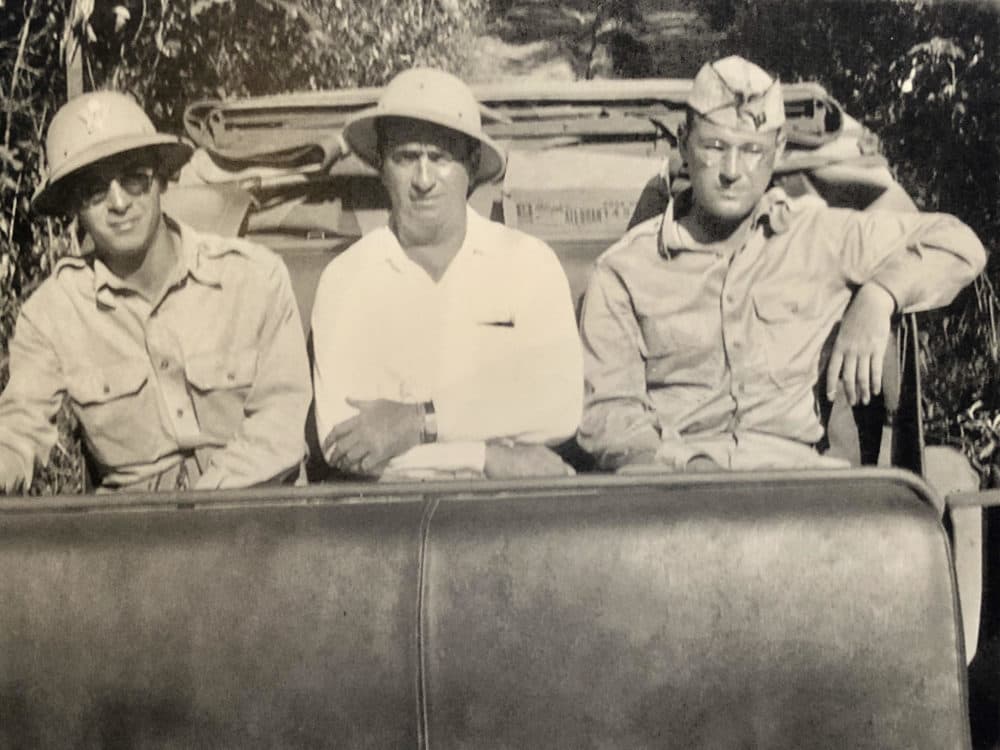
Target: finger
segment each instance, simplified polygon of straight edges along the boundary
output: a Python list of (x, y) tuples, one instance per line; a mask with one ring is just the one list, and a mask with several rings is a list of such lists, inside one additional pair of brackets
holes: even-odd
[(841, 374), (841, 381), (843, 384), (845, 395), (848, 403), (852, 406), (856, 405), (857, 401), (857, 395), (855, 385), (857, 380), (858, 360), (856, 355), (850, 354), (844, 358), (844, 362)]
[(358, 462), (358, 466), (361, 472), (368, 476), (379, 476), (386, 466), (387, 462), (377, 460), (372, 454), (368, 454)]
[(336, 439), (332, 430), (323, 440), (321, 443), (321, 448), (323, 453), (328, 455), (331, 449), (336, 443)]
[(368, 400), (361, 399), (357, 399), (352, 397), (347, 397), (345, 400), (348, 405), (361, 410), (371, 405), (372, 401)]
[(330, 457), (330, 463), (337, 463), (343, 462), (348, 453), (356, 448), (361, 441), (357, 434), (352, 433), (335, 442)]
[(362, 444), (358, 444), (345, 453), (343, 460), (344, 464), (351, 466), (355, 466), (360, 467), (363, 460), (369, 453), (368, 447)]
[(365, 468), (365, 472), (368, 476), (381, 477), (386, 469), (389, 462), (388, 460), (377, 462), (370, 456), (364, 460)]
[(827, 370), (826, 378), (827, 388), (827, 399), (832, 402), (835, 398), (837, 391), (837, 385), (844, 359), (842, 352), (836, 346), (831, 355)]
[(871, 355), (859, 357), (856, 378), (856, 383), (858, 395), (860, 402), (865, 405), (869, 405), (871, 398)]
[(871, 369), (871, 383), (873, 395), (877, 396), (881, 394), (886, 350), (887, 346), (881, 346), (872, 358)]
[(354, 416), (336, 425), (331, 431), (327, 438), (331, 443), (342, 439), (356, 429), (360, 421), (359, 416)]

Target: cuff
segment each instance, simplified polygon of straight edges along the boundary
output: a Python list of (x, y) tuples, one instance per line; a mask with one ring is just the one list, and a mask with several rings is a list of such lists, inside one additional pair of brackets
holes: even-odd
[(688, 445), (682, 442), (671, 442), (662, 443), (656, 454), (656, 458), (657, 462), (664, 464), (679, 472), (683, 472), (691, 459), (701, 456), (702, 457), (711, 458), (708, 454), (703, 451), (693, 449)]
[(889, 259), (872, 278), (868, 283), (876, 284), (885, 290), (895, 300), (895, 313), (901, 313), (919, 302), (916, 294), (910, 291), (913, 269), (909, 267), (906, 256), (902, 255)]
[(417, 474), (440, 472), (445, 475), (468, 472), (482, 476), (484, 470), (486, 445), (483, 441), (466, 441), (464, 442), (432, 443), (416, 446), (391, 460), (384, 471), (383, 476), (396, 476), (401, 477)]

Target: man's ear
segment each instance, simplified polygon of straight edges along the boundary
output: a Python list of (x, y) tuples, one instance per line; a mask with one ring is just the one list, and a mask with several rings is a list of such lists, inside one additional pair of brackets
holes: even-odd
[(690, 130), (686, 121), (681, 121), (678, 126), (677, 135), (677, 145), (679, 153), (684, 163), (688, 163), (688, 141), (690, 133)]
[(468, 158), (468, 162), (470, 170), (470, 176), (477, 174), (481, 163), (482, 153), (482, 148), (479, 142), (470, 140), (470, 145)]
[(783, 127), (778, 132), (776, 136), (776, 146), (774, 158), (774, 163), (776, 164), (781, 160), (787, 142), (787, 138)]

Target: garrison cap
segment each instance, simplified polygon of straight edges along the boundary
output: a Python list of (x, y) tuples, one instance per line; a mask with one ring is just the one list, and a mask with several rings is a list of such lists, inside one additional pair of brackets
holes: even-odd
[(714, 123), (728, 127), (765, 132), (779, 129), (785, 123), (784, 104), (780, 83), (758, 66), (738, 56), (731, 56), (726, 58), (703, 65), (696, 76), (687, 103), (689, 108), (702, 117)]

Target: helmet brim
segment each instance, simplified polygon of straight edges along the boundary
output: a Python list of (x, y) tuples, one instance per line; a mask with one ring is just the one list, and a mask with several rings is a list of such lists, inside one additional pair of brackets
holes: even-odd
[(436, 124), (461, 134), (481, 144), (481, 155), (478, 170), (471, 178), (473, 186), (500, 179), (506, 170), (506, 157), (502, 148), (485, 133), (477, 132), (463, 123), (417, 106), (388, 108), (377, 106), (364, 110), (348, 120), (343, 129), (342, 135), (354, 154), (369, 166), (378, 169), (380, 165), (377, 137), (377, 120), (384, 118), (407, 118)]
[(72, 182), (72, 177), (82, 169), (112, 156), (147, 150), (155, 151), (165, 172), (172, 173), (180, 169), (191, 157), (194, 150), (191, 145), (174, 136), (162, 134), (147, 134), (112, 139), (95, 144), (62, 163), (59, 168), (42, 181), (36, 190), (31, 203), (33, 210), (41, 214), (48, 215), (64, 213), (72, 209), (66, 198), (66, 189)]

